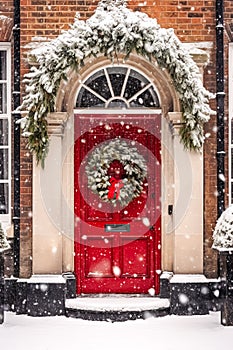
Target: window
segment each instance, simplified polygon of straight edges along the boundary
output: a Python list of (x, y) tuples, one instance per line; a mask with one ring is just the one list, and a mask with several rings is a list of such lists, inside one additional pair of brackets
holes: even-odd
[(102, 69), (93, 74), (82, 83), (78, 95), (76, 103), (76, 108), (151, 108), (159, 108), (160, 104), (158, 95), (152, 83), (143, 75), (134, 69), (124, 66), (110, 66)]
[(10, 144), (11, 140), (10, 135), (11, 105), (11, 69), (10, 62), (11, 58), (10, 51), (10, 45), (0, 43), (0, 221), (4, 224), (10, 223), (10, 204), (11, 182), (11, 171)]

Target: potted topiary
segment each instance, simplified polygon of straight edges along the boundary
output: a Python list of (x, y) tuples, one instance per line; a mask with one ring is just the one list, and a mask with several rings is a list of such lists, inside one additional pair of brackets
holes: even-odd
[(6, 236), (1, 223), (0, 224), (0, 323), (1, 325), (4, 321), (4, 252), (9, 249), (10, 249), (10, 246), (6, 238)]
[(224, 300), (221, 313), (221, 323), (228, 326), (233, 325), (233, 261), (233, 205), (230, 205), (221, 215), (218, 220), (215, 227), (213, 234), (213, 248), (217, 250), (219, 255), (219, 273), (221, 281)]

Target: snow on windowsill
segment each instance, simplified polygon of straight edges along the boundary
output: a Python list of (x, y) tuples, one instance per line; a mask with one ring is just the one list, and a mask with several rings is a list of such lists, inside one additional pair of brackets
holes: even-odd
[(162, 309), (168, 308), (170, 305), (169, 299), (164, 299), (149, 297), (127, 297), (119, 296), (119, 298), (115, 297), (105, 297), (101, 298), (85, 297), (81, 297), (74, 299), (66, 299), (66, 308), (77, 309), (77, 310), (96, 311), (100, 312), (113, 311), (146, 311)]
[(32, 276), (29, 280), (28, 278), (28, 283), (45, 283), (43, 284), (52, 283), (66, 283), (65, 279), (60, 275), (51, 275), (47, 274), (49, 275), (32, 275)]
[(169, 271), (163, 271), (160, 277), (160, 281), (162, 279), (168, 279), (169, 280), (173, 277), (174, 273)]
[(222, 247), (213, 246), (212, 248), (220, 252), (233, 252), (233, 246), (232, 248), (228, 247), (230, 248)]
[(200, 274), (176, 274), (171, 278), (170, 283), (201, 283), (216, 282), (219, 280), (217, 279), (207, 279), (204, 275)]

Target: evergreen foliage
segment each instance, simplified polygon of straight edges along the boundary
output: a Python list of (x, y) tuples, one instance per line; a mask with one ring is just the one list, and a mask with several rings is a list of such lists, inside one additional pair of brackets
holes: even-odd
[(10, 247), (10, 246), (6, 238), (5, 232), (4, 231), (2, 227), (2, 225), (0, 222), (0, 251), (2, 251), (6, 249), (9, 249)]
[(213, 248), (233, 248), (233, 205), (230, 205), (221, 215), (218, 220), (213, 234), (213, 238), (214, 242), (213, 244)]
[(168, 71), (173, 81), (175, 88), (179, 95), (183, 111), (183, 125), (180, 132), (182, 142), (187, 149), (200, 150), (204, 141), (203, 124), (208, 121), (211, 111), (209, 107), (209, 100), (212, 96), (203, 86), (200, 76), (199, 69), (174, 33), (173, 29), (165, 29), (160, 27), (155, 20), (140, 12), (133, 12), (126, 7), (126, 0), (101, 0), (93, 16), (86, 21), (80, 20), (78, 14), (69, 30), (63, 32), (55, 39), (51, 41), (40, 50), (35, 51), (37, 59), (38, 67), (32, 67), (30, 72), (25, 76), (26, 94), (20, 109), (28, 112), (27, 117), (21, 119), (24, 135), (28, 137), (28, 147), (36, 156), (37, 162), (43, 163), (48, 151), (49, 142), (47, 128), (47, 115), (55, 110), (56, 97), (61, 80), (67, 79), (67, 74), (70, 69), (78, 70), (84, 64), (86, 59), (103, 54), (113, 59), (120, 54), (125, 54), (126, 59), (133, 51), (149, 60), (155, 59), (160, 68)]

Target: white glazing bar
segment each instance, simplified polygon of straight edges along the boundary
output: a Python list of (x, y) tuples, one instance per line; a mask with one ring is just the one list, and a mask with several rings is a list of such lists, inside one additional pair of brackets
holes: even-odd
[(87, 86), (88, 85), (83, 84), (83, 87), (94, 95), (105, 103), (108, 101), (103, 97)]
[(150, 85), (147, 85), (143, 88), (140, 90), (128, 100), (129, 103), (136, 99), (140, 94), (141, 96), (141, 94), (152, 86), (152, 84), (148, 84)]
[(152, 109), (154, 108), (142, 109), (138, 108), (132, 109), (101, 109), (103, 108), (97, 109), (98, 108), (92, 109), (88, 108), (86, 109), (74, 109), (74, 114), (83, 115), (81, 114), (96, 115), (101, 115), (105, 114), (112, 115), (117, 115), (121, 116), (122, 115), (148, 115), (161, 114), (161, 109)]
[(122, 87), (121, 94), (120, 96), (123, 97), (125, 92), (126, 87), (128, 80), (130, 72), (130, 68), (129, 67), (125, 76), (124, 82)]
[(108, 85), (110, 92), (112, 97), (114, 97), (114, 93), (111, 82), (109, 76), (109, 75), (106, 68), (104, 68), (104, 71)]

